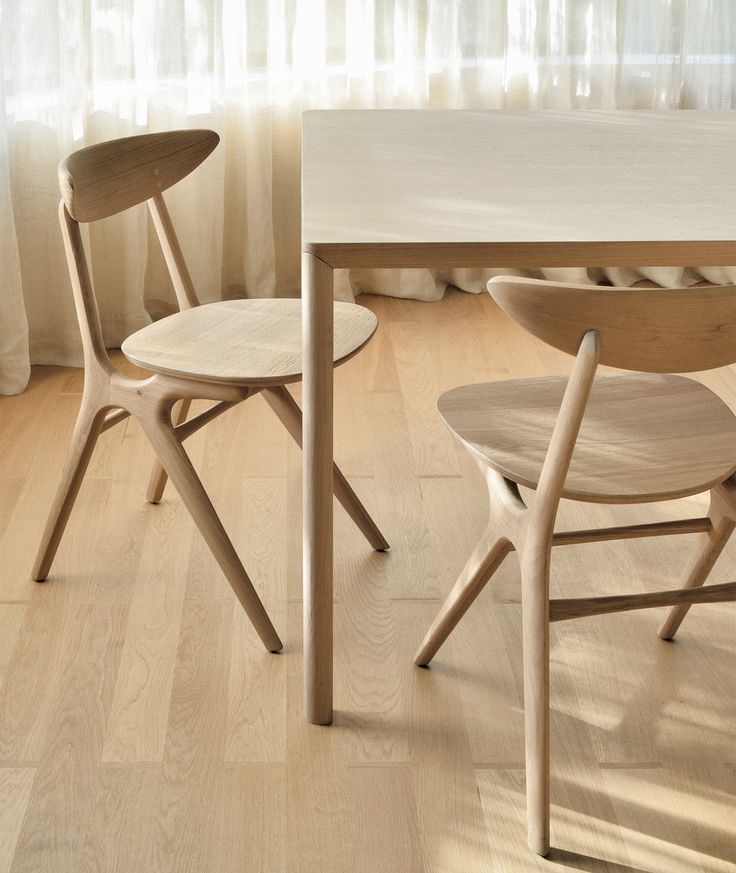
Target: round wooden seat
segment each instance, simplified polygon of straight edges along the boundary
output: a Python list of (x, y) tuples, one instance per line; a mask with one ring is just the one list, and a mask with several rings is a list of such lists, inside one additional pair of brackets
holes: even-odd
[[(670, 499), (702, 492), (722, 482), (736, 471), (736, 417), (726, 404), (708, 388), (684, 376), (639, 374), (596, 378), (561, 496), (575, 500), (608, 503), (646, 502)], [(466, 385), (446, 392), (438, 401), (438, 409), (449, 428), (471, 453), (514, 482), (536, 489), (567, 381), (564, 376)]]
[[(284, 384), (301, 380), (302, 373), (301, 301), (297, 299), (249, 299), (212, 303), (191, 308), (154, 322), (128, 337), (122, 345), (122, 351), (131, 362), (154, 372), (208, 382), (255, 385)], [(339, 302), (334, 304), (334, 361), (337, 366), (347, 360), (364, 346), (376, 330), (377, 318), (370, 310), (359, 305)]]

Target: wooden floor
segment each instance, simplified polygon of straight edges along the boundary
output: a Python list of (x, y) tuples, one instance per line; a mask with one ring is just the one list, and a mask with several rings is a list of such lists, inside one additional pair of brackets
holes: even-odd
[[(337, 371), (336, 450), (339, 462), (393, 544), (389, 554), (372, 553), (340, 509), (336, 509), (336, 718), (333, 728), (310, 727), (301, 716), (300, 455), (260, 397), (247, 402), (191, 439), (187, 446), (287, 646), (284, 655), (266, 655), (172, 489), (159, 507), (143, 502), (151, 455), (140, 428), (131, 420), (103, 435), (51, 575), (43, 586), (29, 580), (30, 567), (80, 399), (81, 371), (36, 367), (28, 392), (0, 403), (0, 873), (107, 871), (381, 873), (567, 870), (662, 873), (736, 871), (736, 610), (732, 604), (694, 607), (672, 645), (656, 638), (663, 610), (596, 618), (552, 627), (552, 854), (546, 863), (527, 852), (525, 838), (519, 577), (516, 559), (510, 559), (427, 671), (412, 666), (412, 654), (486, 522), (486, 499), (480, 475), (442, 426), (433, 404), (440, 390), (474, 380), (564, 372), (571, 362), (514, 328), (488, 298), (455, 293), (435, 304), (361, 297), (382, 319), (377, 337), (362, 354)], [(672, 588), (693, 540), (684, 537), (569, 547), (553, 556), (554, 597)], [(630, 509), (564, 505), (559, 528), (704, 514), (704, 498)], [(736, 409), (736, 372), (720, 371), (707, 378)], [(722, 555), (712, 581), (736, 579), (736, 542)]]

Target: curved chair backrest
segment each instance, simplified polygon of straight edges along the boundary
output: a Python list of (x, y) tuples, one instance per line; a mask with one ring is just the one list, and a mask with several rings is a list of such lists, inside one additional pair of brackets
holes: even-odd
[(583, 336), (594, 329), (600, 337), (600, 363), (624, 369), (668, 373), (689, 372), (712, 369), (736, 362), (736, 286), (697, 287), (683, 289), (608, 287), (577, 285), (507, 276), (491, 278), (487, 289), (504, 311), (528, 331), (552, 346), (573, 355), (577, 355)]
[(107, 217), (150, 199), (175, 184), (194, 170), (217, 146), (220, 138), (213, 130), (197, 129), (139, 135), (108, 141), (77, 150), (59, 164), (59, 179), (62, 196), (69, 214), (78, 222), (90, 222)]
[(90, 222), (110, 216), (143, 202), (147, 201), (180, 308), (185, 309), (198, 305), (198, 299), (161, 192), (184, 178), (206, 159), (219, 142), (219, 136), (212, 130), (179, 130), (168, 132), (140, 135), (104, 142), (74, 152), (59, 164), (59, 178), (62, 197), (59, 214), (84, 350), (86, 367), (99, 366), (108, 370), (112, 367), (106, 352), (95, 298), (78, 222)]

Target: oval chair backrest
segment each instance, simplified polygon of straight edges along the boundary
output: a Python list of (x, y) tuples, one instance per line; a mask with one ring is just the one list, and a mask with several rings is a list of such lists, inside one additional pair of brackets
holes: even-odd
[(194, 170), (217, 146), (220, 137), (213, 131), (204, 129), (193, 129), (139, 135), (108, 141), (81, 149), (68, 156), (59, 164), (59, 180), (63, 200), (71, 217), (78, 222), (90, 222), (110, 216), (150, 199), (178, 182)]
[(528, 331), (548, 344), (575, 356), (586, 331), (595, 330), (600, 336), (600, 363), (624, 369), (668, 373), (689, 372), (712, 369), (736, 362), (736, 286), (711, 286), (680, 289), (612, 287), (564, 284), (556, 282), (503, 276), (492, 278), (487, 285), (490, 294), (507, 314)]
[(106, 352), (97, 306), (78, 222), (90, 222), (110, 216), (147, 200), (181, 310), (198, 305), (198, 299), (162, 195), (163, 191), (180, 181), (202, 163), (218, 144), (219, 136), (212, 130), (180, 130), (134, 136), (100, 143), (72, 153), (59, 166), (59, 177), (62, 196), (59, 215), (83, 344), (86, 368), (96, 366), (109, 371), (113, 368)]

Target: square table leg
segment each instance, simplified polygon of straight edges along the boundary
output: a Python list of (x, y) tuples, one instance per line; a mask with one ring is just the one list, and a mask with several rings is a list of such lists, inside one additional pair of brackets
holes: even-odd
[(326, 725), (332, 722), (333, 625), (333, 321), (333, 269), (314, 255), (304, 253), (302, 267), (303, 405), (303, 480), (304, 484), (303, 551), (304, 712), (306, 720), (314, 724)]

